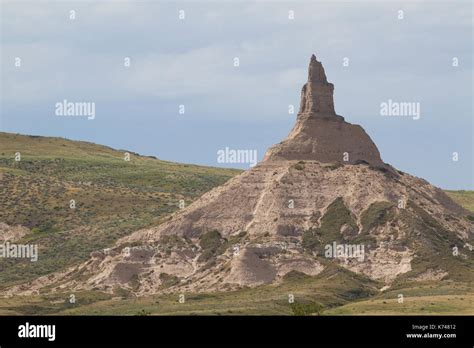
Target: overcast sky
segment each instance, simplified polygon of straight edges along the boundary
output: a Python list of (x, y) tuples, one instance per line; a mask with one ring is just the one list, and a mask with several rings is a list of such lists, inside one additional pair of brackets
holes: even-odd
[[(362, 125), (378, 146), (384, 160), (401, 170), (424, 178), (440, 188), (474, 189), (473, 170), (473, 68), (472, 5), (470, 1), (402, 1), (381, 3), (370, 1), (301, 1), (297, 2), (273, 1), (192, 1), (187, 2), (113, 1), (92, 2), (88, 1), (2, 1), (1, 27), (2, 111), (0, 123), (2, 131), (63, 137), (94, 142), (174, 161), (218, 166), (217, 151), (226, 147), (237, 149), (256, 149), (261, 160), (267, 147), (280, 141), (287, 135), (297, 115), (288, 113), (288, 105), (293, 104), (298, 111), (301, 88), (307, 77), (307, 65), (313, 52), (323, 64), (329, 81), (335, 84), (335, 109), (349, 122)], [(55, 115), (55, 104), (64, 100), (75, 102), (95, 102), (97, 115), (93, 121), (83, 117), (59, 117)], [(380, 116), (380, 104), (389, 100), (401, 102), (418, 102), (421, 108), (421, 118)], [(130, 57), (131, 67), (124, 67), (125, 57)], [(453, 152), (459, 152), (459, 161), (452, 161)], [(185, 114), (179, 114), (179, 105), (185, 105)], [(234, 57), (239, 57), (240, 66), (234, 67)], [(185, 19), (179, 19), (180, 10), (185, 10)], [(21, 66), (15, 66), (16, 58), (21, 58)], [(249, 167), (245, 165), (227, 164), (231, 167)], [(294, 11), (294, 19), (289, 19), (289, 10)], [(71, 19), (71, 10), (75, 11), (75, 19)], [(350, 65), (342, 65), (346, 57)]]

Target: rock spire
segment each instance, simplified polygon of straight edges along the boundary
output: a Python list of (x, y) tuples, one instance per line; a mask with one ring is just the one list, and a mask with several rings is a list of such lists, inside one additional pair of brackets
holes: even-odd
[(300, 110), (294, 127), (286, 139), (280, 143), (271, 147), (265, 155), (263, 161), (306, 160), (328, 163), (338, 162), (344, 164), (366, 163), (379, 166), (386, 166), (383, 162), (376, 146), (361, 126), (348, 123), (340, 116), (335, 113), (333, 97), (334, 85), (328, 82), (323, 65), (312, 54), (308, 71), (308, 80), (302, 88)]
[(308, 72), (308, 82), (303, 86), (301, 94), (300, 114), (306, 113), (319, 114), (335, 115), (333, 96), (334, 86), (333, 84), (328, 82), (326, 76), (324, 68), (321, 63), (317, 60), (314, 54), (311, 57)]

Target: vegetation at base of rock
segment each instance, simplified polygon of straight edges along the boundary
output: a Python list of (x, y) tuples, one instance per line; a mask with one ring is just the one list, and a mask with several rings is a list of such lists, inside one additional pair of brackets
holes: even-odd
[(293, 313), (293, 315), (298, 316), (305, 316), (314, 314), (321, 315), (324, 309), (324, 308), (321, 304), (314, 301), (312, 301), (305, 303), (295, 302), (290, 304), (291, 309)]
[(147, 311), (144, 309), (140, 310), (139, 313), (138, 311), (136, 315), (139, 316), (147, 316), (151, 315), (151, 312)]
[[(148, 315), (295, 315), (288, 301), (288, 294), (293, 294), (296, 303), (308, 303), (314, 301), (324, 306), (324, 310), (320, 315), (410, 314), (465, 314), (470, 315), (474, 314), (472, 306), (467, 305), (474, 300), (473, 282), (431, 281), (412, 283), (408, 282), (395, 284), (388, 290), (383, 292), (379, 291), (382, 284), (326, 262), (327, 268), (319, 275), (311, 277), (298, 272), (287, 276), (281, 284), (264, 285), (253, 288), (245, 287), (239, 290), (224, 292), (194, 293), (186, 293), (186, 303), (179, 303), (177, 294), (160, 294), (142, 297), (126, 296), (128, 292), (111, 295), (95, 291), (85, 292), (76, 292), (76, 305), (66, 303), (70, 296), (70, 292), (58, 293), (51, 295), (15, 296), (8, 298), (0, 298), (0, 315), (125, 315), (133, 316), (142, 311)], [(401, 304), (397, 302), (399, 293), (410, 299)]]

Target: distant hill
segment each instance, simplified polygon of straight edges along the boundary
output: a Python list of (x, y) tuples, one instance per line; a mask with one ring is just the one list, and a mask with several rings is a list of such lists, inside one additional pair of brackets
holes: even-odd
[[(0, 132), (0, 222), (9, 226), (26, 226), (31, 232), (21, 234), (23, 242), (38, 244), (40, 256), (37, 262), (0, 259), (0, 285), (5, 286), (17, 281), (22, 281), (62, 269), (70, 265), (87, 259), (92, 251), (110, 246), (118, 239), (138, 229), (159, 223), (162, 218), (177, 210), (181, 199), (187, 205), (205, 192), (225, 182), (241, 171), (175, 163), (139, 155), (130, 151), (130, 161), (125, 160), (126, 150), (117, 150), (96, 144), (59, 138), (23, 135)], [(71, 200), (75, 200), (75, 209), (70, 208)], [(20, 162), (14, 159), (17, 153), (21, 156)]]

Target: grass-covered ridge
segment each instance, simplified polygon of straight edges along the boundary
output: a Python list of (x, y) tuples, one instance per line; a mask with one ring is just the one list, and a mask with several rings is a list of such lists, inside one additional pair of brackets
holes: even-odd
[(444, 191), (450, 196), (450, 198), (454, 200), (455, 202), (473, 213), (472, 215), (474, 215), (474, 191), (462, 190), (457, 191), (449, 190)]
[[(0, 259), (0, 286), (31, 279), (58, 270), (87, 259), (92, 251), (112, 245), (117, 239), (144, 227), (157, 224), (166, 216), (178, 209), (180, 200), (188, 204), (209, 190), (222, 184), (241, 171), (235, 170), (182, 164), (164, 161), (151, 157), (141, 156), (130, 151), (118, 150), (95, 144), (58, 138), (29, 136), (0, 132), (0, 222), (14, 226), (19, 224), (27, 227), (32, 231), (20, 242), (38, 244), (39, 258), (37, 262)], [(130, 161), (125, 160), (125, 152), (130, 153)], [(21, 161), (14, 161), (17, 153), (21, 155)], [(75, 208), (71, 209), (71, 200), (75, 200)]]

